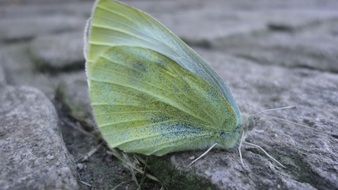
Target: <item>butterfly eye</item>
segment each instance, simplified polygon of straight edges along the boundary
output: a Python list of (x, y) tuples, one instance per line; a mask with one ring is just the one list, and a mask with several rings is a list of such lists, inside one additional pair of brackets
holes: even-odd
[(249, 116), (248, 121), (247, 131), (248, 129), (249, 131), (252, 130), (255, 125), (255, 119), (257, 119), (253, 116)]
[(242, 114), (242, 122), (237, 128), (237, 129), (241, 129), (245, 131), (249, 131), (252, 130), (255, 125), (255, 121), (257, 118), (256, 119), (255, 115)]

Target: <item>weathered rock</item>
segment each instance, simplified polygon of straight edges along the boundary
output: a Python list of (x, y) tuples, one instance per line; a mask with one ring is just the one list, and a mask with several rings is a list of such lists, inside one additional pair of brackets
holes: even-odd
[(4, 71), (2, 65), (0, 65), (0, 85), (6, 83), (6, 79)]
[(333, 20), (338, 18), (338, 12), (330, 10), (323, 9), (325, 10), (310, 10), (306, 9), (294, 10), (268, 10), (260, 11), (240, 12), (239, 15), (244, 16), (247, 21), (250, 21), (251, 19), (265, 21), (268, 29), (273, 30), (278, 30), (291, 32), (294, 31), (305, 29), (310, 26), (315, 25), (319, 23), (328, 21)]
[[(9, 4), (9, 5), (12, 4), (22, 5), (29, 4), (35, 4), (48, 3), (52, 4), (56, 2), (52, 0), (17, 0), (13, 1), (9, 0), (1, 0), (0, 3), (1, 4), (6, 4), (4, 5)], [(88, 0), (59, 0), (58, 3), (76, 2), (83, 2)]]
[(5, 18), (0, 20), (0, 41), (13, 41), (30, 39), (36, 36), (45, 34), (58, 33), (67, 31), (82, 30), (85, 25), (85, 19), (78, 17), (73, 16), (53, 15), (48, 15), (44, 16), (23, 17), (19, 18)]
[(246, 141), (260, 145), (287, 167), (285, 168), (279, 167), (258, 150), (245, 146), (242, 151), (247, 170), (241, 166), (238, 152), (213, 151), (196, 163), (191, 169), (187, 169), (191, 155), (197, 156), (201, 153), (187, 153), (175, 154), (168, 159), (176, 167), (185, 172), (203, 177), (209, 180), (220, 189), (300, 189), (338, 189), (337, 140), (338, 132), (336, 119), (338, 100), (338, 76), (331, 74), (301, 69), (291, 70), (279, 67), (258, 65), (253, 63), (217, 53), (201, 51), (202, 55), (211, 63), (214, 68), (232, 88), (234, 96), (244, 113), (254, 113), (269, 108), (290, 105), (296, 105), (298, 109), (270, 112), (269, 114), (290, 120), (308, 126), (299, 126), (262, 116), (253, 130), (249, 132)]
[(39, 37), (32, 41), (30, 48), (30, 52), (33, 58), (40, 69), (47, 69), (51, 71), (60, 70), (66, 70), (84, 68), (83, 45), (83, 31), (79, 32), (71, 33), (65, 33), (58, 35), (51, 35)]
[(262, 31), (266, 29), (266, 22), (259, 20), (250, 20), (250, 21), (240, 18), (237, 13), (231, 12), (224, 12), (213, 10), (204, 9), (202, 10), (193, 10), (184, 12), (180, 12), (175, 14), (165, 14), (153, 15), (157, 18), (162, 22), (175, 33), (184, 40), (190, 44), (197, 45), (205, 46), (209, 46), (215, 40), (232, 36), (247, 35), (255, 32)]
[(11, 45), (1, 49), (0, 54), (0, 61), (6, 74), (6, 79), (8, 84), (17, 85), (26, 85), (35, 87), (41, 90), (51, 99), (53, 99), (55, 95), (55, 90), (59, 84), (59, 80), (54, 76), (47, 73), (40, 73), (35, 67), (35, 65), (28, 53), (28, 45), (18, 44), (19, 45)]
[(28, 17), (57, 15), (72, 16), (76, 15), (81, 17), (84, 16), (87, 18), (89, 17), (93, 1), (69, 2), (68, 1), (63, 3), (58, 2), (43, 4), (45, 3), (33, 4), (28, 4), (24, 6), (20, 4), (13, 4), (5, 6), (0, 6), (0, 12), (1, 18), (20, 18), (30, 16)]
[(212, 45), (222, 39), (232, 38), (235, 36), (245, 36), (257, 33), (267, 33), (270, 29), (277, 30), (295, 31), (316, 23), (337, 18), (337, 12), (332, 7), (338, 6), (330, 2), (331, 7), (324, 4), (320, 4), (316, 1), (299, 1), (296, 3), (292, 1), (285, 1), (281, 2), (273, 1), (260, 1), (253, 3), (246, 1), (209, 1), (189, 0), (187, 1), (158, 1), (154, 2), (146, 1), (127, 1), (128, 4), (135, 6), (150, 13), (161, 21), (186, 41), (193, 44), (208, 46)]
[(260, 35), (255, 35), (237, 38), (229, 38), (215, 42), (215, 46), (222, 49), (226, 52), (234, 55), (248, 59), (260, 64), (281, 65), (289, 67), (303, 67), (326, 71), (338, 72), (338, 64), (336, 60), (338, 59), (338, 45), (337, 47), (338, 40), (337, 35), (334, 35), (334, 28), (338, 27), (338, 22), (328, 21), (318, 25), (318, 27), (310, 27), (310, 30), (305, 29), (296, 33), (268, 33)]
[(122, 1), (126, 3), (129, 5), (137, 8), (149, 13), (158, 15), (163, 14), (163, 15), (168, 14), (175, 14), (175, 13), (187, 11), (199, 9), (199, 10), (203, 9), (207, 7), (212, 7), (216, 2), (225, 4), (225, 1), (220, 1), (216, 0), (207, 2), (208, 1), (194, 0), (190, 0), (182, 1), (178, 0), (164, 1), (140, 1), (128, 0), (124, 0)]
[(85, 72), (78, 72), (64, 77), (58, 88), (58, 98), (69, 110), (70, 115), (74, 118), (81, 122), (85, 127), (89, 127), (89, 129), (96, 126), (93, 118), (89, 98), (88, 93), (88, 89)]
[(74, 166), (64, 144), (58, 128), (58, 120), (56, 112), (51, 102), (39, 91), (35, 89), (27, 87), (20, 87), (2, 86), (0, 92), (0, 173), (0, 185), (1, 189), (77, 189), (78, 187), (76, 179), (73, 173)]
[(142, 1), (128, 0), (122, 0), (126, 3), (137, 7), (141, 9), (151, 13), (174, 14), (178, 12), (183, 12), (187, 11), (194, 10), (210, 9), (217, 10), (221, 9), (227, 12), (230, 11), (250, 11), (257, 10), (255, 11), (276, 10), (302, 10), (306, 9), (311, 10), (328, 10), (334, 11), (338, 6), (338, 2), (329, 0), (297, 0), (299, 1), (289, 0), (279, 1), (274, 0), (270, 1), (262, 0), (256, 0), (254, 4), (249, 0), (226, 0), (228, 1), (220, 0), (205, 1), (201, 0), (187, 0), (183, 1), (179, 0), (164, 1), (166, 0), (154, 1), (150, 1), (146, 0)]

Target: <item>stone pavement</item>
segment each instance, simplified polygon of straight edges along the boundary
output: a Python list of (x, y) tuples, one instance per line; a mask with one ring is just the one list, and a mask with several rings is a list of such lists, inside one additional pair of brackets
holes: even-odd
[[(251, 147), (244, 146), (242, 152), (246, 168), (241, 167), (237, 150), (227, 152), (214, 150), (190, 168), (186, 167), (193, 158), (200, 155), (201, 151), (176, 153), (163, 157), (150, 157), (147, 162), (149, 172), (158, 178), (166, 189), (338, 189), (338, 6), (338, 2), (330, 0), (288, 0), (282, 1), (270, 0), (213, 0), (209, 1), (197, 0), (159, 0), (128, 0), (127, 3), (144, 10), (160, 20), (189, 44), (206, 59), (230, 87), (243, 113), (255, 113), (265, 109), (290, 105), (296, 105), (295, 109), (270, 112), (271, 116), (283, 118), (303, 125), (295, 125), (268, 117), (260, 117), (254, 129), (248, 134), (247, 141), (261, 146), (287, 167), (279, 167), (260, 151)], [(95, 123), (92, 117), (88, 99), (82, 52), (84, 24), (90, 13), (92, 1), (74, 0), (70, 1), (22, 0), (0, 0), (0, 189), (20, 189), (24, 188), (39, 189), (113, 189), (137, 189), (129, 170), (113, 157), (105, 146), (100, 147), (96, 153), (87, 159), (82, 158), (86, 154), (100, 143), (95, 132)], [(161, 185), (145, 179), (142, 189), (160, 189)]]

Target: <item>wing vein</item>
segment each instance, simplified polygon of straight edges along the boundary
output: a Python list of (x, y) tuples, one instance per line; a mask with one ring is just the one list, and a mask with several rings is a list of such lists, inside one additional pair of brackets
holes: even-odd
[(107, 81), (95, 79), (92, 77), (91, 76), (90, 80), (98, 82), (107, 83), (114, 85), (121, 86), (128, 88), (135, 91), (140, 92), (151, 97), (156, 99), (166, 104), (183, 112), (187, 114), (204, 123), (209, 124), (209, 122), (199, 117), (193, 113), (192, 113), (184, 108), (180, 107), (182, 106), (177, 105), (169, 99), (166, 97), (157, 95), (151, 92), (134, 87), (130, 85), (122, 84), (115, 82), (111, 81)]

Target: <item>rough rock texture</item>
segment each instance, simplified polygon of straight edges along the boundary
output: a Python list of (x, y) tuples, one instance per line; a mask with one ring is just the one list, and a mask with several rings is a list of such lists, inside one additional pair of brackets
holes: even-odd
[(11, 4), (7, 6), (0, 6), (0, 13), (3, 19), (4, 18), (19, 18), (25, 16), (30, 16), (28, 17), (37, 16), (47, 16), (52, 14), (59, 15), (79, 16), (79, 17), (83, 16), (88, 17), (90, 16), (90, 13), (93, 2), (91, 1), (85, 1), (80, 3), (72, 2), (58, 3), (51, 5), (51, 3), (41, 4), (28, 4), (24, 6), (23, 6), (19, 4)]
[[(285, 118), (291, 121), (307, 125), (308, 126), (299, 126), (266, 117), (262, 117), (253, 130), (248, 133), (247, 141), (261, 146), (284, 164), (287, 168), (281, 168), (271, 161), (261, 152), (249, 147), (243, 148), (243, 155), (247, 170), (242, 169), (239, 159), (239, 155), (236, 151), (232, 153), (217, 151), (200, 160), (190, 171), (210, 179), (222, 189), (234, 188), (239, 189), (257, 188), (308, 189), (334, 189), (338, 187), (337, 179), (338, 175), (337, 153), (338, 137), (337, 121), (338, 89), (338, 75), (303, 69), (297, 69), (291, 70), (273, 66), (262, 66), (228, 56), (207, 52), (202, 52), (203, 56), (210, 61), (215, 69), (229, 85), (233, 87), (233, 93), (244, 113), (254, 113), (268, 108), (279, 107), (287, 105), (296, 105), (297, 109), (271, 112), (270, 115)], [(175, 165), (184, 169), (189, 162), (190, 154), (186, 154), (171, 156), (171, 162)], [(325, 105), (325, 112), (321, 111), (321, 105)], [(198, 153), (192, 154), (198, 156)]]
[[(217, 9), (213, 10), (206, 9), (198, 10), (184, 11), (174, 14), (161, 14), (156, 17), (179, 35), (186, 41), (192, 44), (201, 45), (209, 45), (216, 41), (226, 38), (232, 38), (236, 36), (244, 36), (253, 33), (260, 33), (265, 31), (272, 27), (278, 28), (284, 28), (284, 30), (296, 30), (299, 28), (307, 26), (320, 21), (334, 19), (338, 19), (338, 13), (334, 11), (329, 12), (327, 11), (301, 11), (297, 10), (293, 11), (278, 10), (257, 12), (258, 11), (239, 11), (235, 12), (229, 11), (224, 11), (224, 9)], [(198, 14), (199, 19), (195, 19)]]
[(245, 37), (231, 38), (215, 41), (213, 45), (225, 52), (247, 59), (260, 64), (277, 64), (289, 67), (300, 67), (334, 72), (338, 72), (338, 62), (336, 61), (338, 58), (338, 40), (337, 35), (334, 31), (338, 26), (338, 16), (337, 19), (329, 22), (307, 27), (298, 32), (274, 32), (251, 35)]
[(338, 15), (337, 11), (326, 6), (318, 1), (313, 1), (305, 3), (301, 1), (296, 3), (291, 1), (283, 1), (283, 4), (276, 1), (268, 2), (260, 1), (253, 3), (249, 3), (249, 1), (230, 1), (224, 2), (218, 0), (214, 1), (205, 1), (191, 0), (189, 1), (159, 1), (155, 2), (150, 6), (147, 1), (126, 1), (130, 4), (150, 12), (158, 19), (171, 29), (183, 39), (191, 44), (198, 45), (211, 45), (218, 42), (220, 39), (246, 36), (255, 33), (264, 33), (270, 29), (291, 31), (298, 30), (311, 25), (325, 21), (337, 19)]
[(66, 70), (80, 68), (84, 66), (83, 61), (84, 63), (83, 52), (83, 30), (82, 32), (66, 33), (58, 35), (38, 37), (31, 43), (30, 48), (30, 52), (35, 60), (39, 67), (43, 69), (56, 70)]
[(13, 18), (5, 18), (0, 20), (0, 41), (16, 41), (21, 40), (30, 39), (38, 35), (53, 33), (58, 33), (66, 31), (79, 29), (83, 27), (85, 23), (85, 19), (77, 17), (73, 17), (60, 15), (50, 15), (48, 16), (37, 16), (33, 17)]
[(95, 124), (89, 102), (88, 87), (86, 79), (86, 76), (84, 72), (77, 72), (64, 77), (59, 85), (58, 90), (58, 96), (59, 100), (63, 103), (65, 107), (69, 109), (69, 114), (74, 118), (81, 122), (84, 126), (91, 127), (95, 126)]
[[(35, 4), (46, 3), (55, 3), (55, 1), (51, 0), (13, 0), (15, 1), (11, 0), (1, 0), (0, 3), (1, 4), (33, 4), (37, 3)], [(80, 2), (80, 3), (88, 1), (89, 0), (59, 0), (58, 3), (73, 2)]]
[(47, 97), (37, 90), (32, 88), (22, 87), (1, 86), (0, 89), (0, 167), (0, 185), (1, 189), (77, 189), (78, 187), (76, 179), (73, 172), (74, 167), (72, 164), (72, 160), (63, 142), (58, 126), (58, 118), (54, 107)]
[[(197, 50), (223, 78), (230, 87), (243, 113), (255, 113), (265, 109), (290, 105), (295, 105), (295, 109), (267, 112), (271, 115), (302, 124), (302, 126), (260, 115), (253, 130), (249, 132), (246, 141), (260, 145), (287, 168), (279, 167), (262, 152), (252, 147), (243, 146), (242, 151), (246, 169), (241, 166), (237, 150), (227, 151), (212, 150), (208, 155), (200, 160), (191, 168), (185, 167), (203, 151), (193, 151), (173, 154), (163, 157), (148, 157), (148, 171), (160, 180), (160, 184), (144, 179), (142, 175), (137, 176), (143, 189), (160, 189), (162, 183), (167, 189), (338, 189), (338, 133), (337, 129), (338, 123), (338, 48), (338, 2), (329, 0), (284, 0), (256, 0), (253, 4), (252, 0), (215, 0), (211, 1), (195, 0), (175, 0), (167, 1), (139, 0), (126, 0), (127, 3), (143, 9), (160, 20)], [(100, 144), (96, 131), (89, 104), (86, 81), (83, 68), (82, 43), (82, 33), (85, 19), (89, 16), (92, 2), (84, 1), (61, 1), (44, 3), (40, 0), (28, 1), (0, 1), (0, 80), (12, 85), (29, 85), (40, 89), (53, 101), (59, 114), (64, 141), (68, 150), (75, 159), (79, 186), (82, 189), (112, 189), (119, 185), (121, 189), (137, 189), (130, 171), (126, 169), (109, 153), (109, 149), (103, 146), (94, 154), (87, 159), (82, 160), (85, 155)], [(1, 172), (0, 180), (8, 183), (9, 179), (4, 177)], [(10, 122), (20, 123), (28, 120), (17, 119)], [(29, 122), (37, 122), (34, 116)], [(5, 76), (1, 78), (1, 67)], [(52, 147), (62, 146), (60, 142)], [(1, 111), (0, 117), (5, 117)], [(14, 172), (10, 175), (20, 175)]]
[(29, 85), (38, 88), (45, 93), (51, 99), (53, 99), (55, 95), (55, 90), (59, 84), (59, 80), (54, 76), (47, 73), (43, 73), (39, 72), (35, 64), (29, 54), (28, 46), (25, 44), (15, 44), (13, 45), (7, 45), (6, 48), (1, 48), (0, 53), (0, 61), (3, 67), (3, 69), (6, 74), (6, 79), (8, 84), (15, 85)]
[(0, 84), (2, 84), (6, 83), (6, 79), (4, 71), (2, 65), (0, 65)]
[(288, 10), (335, 10), (338, 5), (338, 2), (330, 0), (308, 0), (304, 1), (300, 0), (295, 2), (294, 0), (274, 1), (260, 0), (256, 0), (254, 4), (249, 0), (230, 0), (226, 1), (220, 0), (207, 1), (195, 0), (187, 0), (183, 1), (179, 0), (163, 1), (141, 0), (142, 1), (126, 0), (122, 1), (151, 13), (157, 13), (161, 12), (164, 14), (169, 14), (174, 12), (178, 12), (190, 10), (201, 9), (207, 9), (211, 10), (216, 9), (222, 9), (225, 11), (237, 11), (241, 10), (256, 11), (260, 11), (277, 9)]

